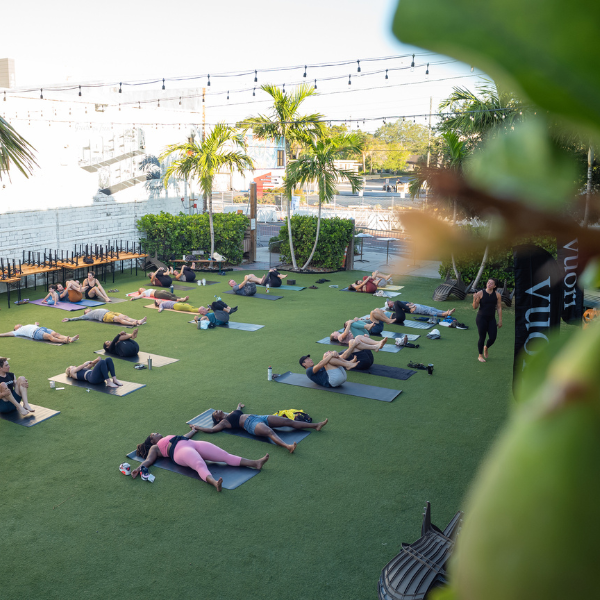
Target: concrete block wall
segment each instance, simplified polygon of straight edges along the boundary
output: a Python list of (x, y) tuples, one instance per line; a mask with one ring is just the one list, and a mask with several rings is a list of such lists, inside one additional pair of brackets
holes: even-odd
[[(162, 211), (177, 214), (183, 209), (180, 198), (156, 198), (117, 204), (111, 197), (96, 196), (92, 205), (72, 208), (68, 207), (41, 211), (17, 211), (0, 214), (0, 256), (4, 259), (22, 259), (23, 251), (42, 252), (47, 249), (69, 252), (73, 251), (75, 244), (106, 245), (108, 240), (138, 241), (139, 233), (136, 227), (137, 220), (145, 214), (157, 214)], [(6, 291), (6, 285), (0, 285), (0, 292)]]

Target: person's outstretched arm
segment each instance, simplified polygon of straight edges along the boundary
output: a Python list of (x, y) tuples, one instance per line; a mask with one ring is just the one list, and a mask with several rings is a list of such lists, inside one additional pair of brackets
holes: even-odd
[(151, 447), (146, 459), (142, 462), (140, 466), (133, 470), (131, 474), (133, 478), (137, 477), (143, 467), (148, 467), (152, 465), (156, 460), (159, 456), (158, 447), (155, 445)]
[(238, 288), (241, 289), (243, 287), (244, 287), (248, 280), (248, 276), (247, 274), (244, 278), (244, 280), (239, 284)]
[(13, 331), (9, 331), (11, 332), (2, 333), (1, 332), (0, 337), (13, 337), (15, 336), (15, 332)]
[(62, 322), (74, 321), (83, 320), (90, 320), (87, 314), (82, 315), (77, 317), (67, 318), (62, 319)]
[[(205, 433), (215, 433), (221, 431), (226, 428), (223, 422), (224, 419), (218, 423), (211, 428), (208, 428), (190, 424), (190, 428), (192, 429), (192, 434), (198, 431)], [(188, 434), (185, 435), (188, 437)]]
[(350, 332), (351, 329), (351, 325), (353, 321), (348, 321), (343, 332), (339, 335), (338, 340), (342, 343), (346, 338)]
[(71, 378), (76, 379), (78, 378), (72, 376), (81, 370), (93, 368), (93, 366), (99, 362), (100, 358), (100, 356), (92, 361), (87, 361), (80, 365), (71, 369), (70, 368)]
[(320, 362), (313, 366), (313, 374), (317, 372), (321, 369), (325, 367), (326, 363), (327, 365), (332, 356), (332, 354), (328, 353), (326, 353), (323, 358)]

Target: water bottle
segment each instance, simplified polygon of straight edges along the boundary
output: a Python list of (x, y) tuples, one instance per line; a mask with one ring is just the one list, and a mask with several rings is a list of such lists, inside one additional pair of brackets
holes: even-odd
[(206, 284), (206, 280), (204, 277), (202, 280), (202, 285), (205, 286)]
[(151, 370), (152, 370), (152, 358), (150, 357), (148, 357), (147, 361), (148, 369)]
[(272, 381), (272, 368), (270, 365), (268, 368), (268, 381)]
[(269, 291), (269, 287), (270, 287), (268, 283), (266, 285), (266, 292), (268, 295)]
[(171, 284), (170, 289), (171, 294), (173, 294), (174, 290), (174, 288), (173, 284)]

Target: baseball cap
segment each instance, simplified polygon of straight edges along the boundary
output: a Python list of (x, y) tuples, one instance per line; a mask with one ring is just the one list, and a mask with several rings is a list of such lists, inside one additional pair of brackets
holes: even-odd
[(303, 366), (303, 362), (308, 358), (311, 356), (309, 355), (305, 355), (300, 358), (299, 361), (300, 366)]

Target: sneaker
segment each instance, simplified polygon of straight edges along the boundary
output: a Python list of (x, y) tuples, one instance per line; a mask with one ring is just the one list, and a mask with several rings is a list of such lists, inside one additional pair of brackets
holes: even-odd
[(458, 322), (457, 321), (455, 326), (457, 329), (466, 330), (470, 328), (466, 325), (462, 323)]
[(235, 307), (234, 307), (230, 309), (230, 313), (228, 314), (232, 314), (234, 313), (238, 310), (238, 306), (237, 306)]
[(431, 318), (427, 320), (428, 325), (429, 324), (432, 324), (437, 325), (438, 323), (437, 319), (435, 317), (431, 317)]
[(148, 467), (142, 467), (140, 472), (141, 478), (144, 481), (154, 482), (155, 478), (156, 477), (151, 474), (150, 474), (147, 468)]
[(131, 467), (129, 463), (122, 463), (119, 467), (120, 472), (124, 475), (128, 476), (131, 475)]
[(319, 289), (319, 288), (313, 285), (314, 286), (310, 286), (309, 289)]

